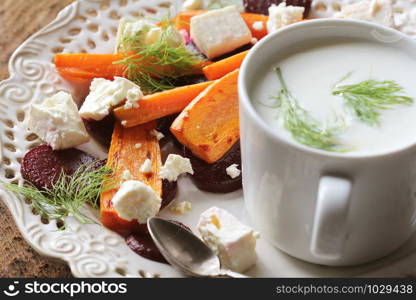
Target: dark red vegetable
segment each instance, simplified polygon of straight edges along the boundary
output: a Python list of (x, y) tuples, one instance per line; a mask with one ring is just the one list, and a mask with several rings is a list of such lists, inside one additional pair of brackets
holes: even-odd
[(302, 6), (305, 8), (304, 17), (306, 19), (309, 14), (312, 0), (257, 0), (244, 0), (244, 3), (245, 11), (251, 13), (261, 14), (268, 15), (268, 8), (273, 4), (278, 5), (283, 2), (286, 2), (287, 5), (298, 6)]
[(238, 141), (217, 163), (209, 164), (193, 155), (189, 149), (185, 149), (185, 156), (190, 158), (193, 167), (194, 173), (191, 178), (197, 187), (202, 190), (214, 193), (229, 193), (238, 190), (242, 188), (242, 176), (233, 179), (226, 173), (226, 169), (233, 164), (237, 164), (241, 170), (241, 155), (240, 144)]
[[(23, 178), (35, 185), (38, 189), (50, 188), (55, 181), (56, 181), (63, 170), (69, 175), (73, 174), (81, 165), (87, 165), (92, 163), (98, 159), (82, 151), (75, 149), (70, 149), (58, 151), (53, 151), (51, 147), (47, 145), (41, 145), (27, 152), (22, 161), (21, 170)], [(103, 164), (97, 163), (97, 167)]]
[(115, 118), (112, 113), (102, 120), (98, 121), (90, 120), (84, 120), (84, 123), (88, 133), (100, 143), (107, 147), (109, 147), (110, 146), (112, 134), (114, 130), (115, 120)]

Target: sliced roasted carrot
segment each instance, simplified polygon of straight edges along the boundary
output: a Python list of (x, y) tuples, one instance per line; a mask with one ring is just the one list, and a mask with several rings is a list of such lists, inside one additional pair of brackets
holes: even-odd
[[(114, 172), (108, 186), (104, 188), (104, 192), (100, 196), (100, 206), (101, 220), (104, 226), (121, 234), (127, 234), (139, 227), (138, 221), (127, 221), (120, 218), (112, 205), (112, 199), (118, 190), (120, 185), (126, 178), (123, 179), (123, 174), (126, 170), (130, 172), (131, 179), (141, 181), (152, 187), (159, 196), (162, 197), (162, 181), (158, 175), (161, 165), (161, 158), (159, 144), (157, 138), (150, 133), (156, 128), (156, 122), (150, 122), (136, 127), (128, 128), (123, 128), (117, 121), (113, 134), (108, 157), (107, 165), (112, 168)], [(152, 173), (144, 173), (140, 172), (140, 167), (147, 158), (151, 159), (152, 165)], [(139, 142), (142, 147), (135, 147)]]
[(187, 147), (197, 156), (209, 163), (213, 163), (220, 159), (233, 145), (239, 138), (239, 116), (238, 93), (237, 84), (239, 71), (235, 70), (212, 84), (190, 103), (174, 122), (171, 127), (171, 131), (182, 144)]
[[(252, 33), (253, 37), (260, 39), (267, 35), (267, 29), (266, 24), (269, 17), (265, 15), (259, 14), (245, 13), (241, 13), (241, 15), (244, 20)], [(178, 14), (175, 20), (175, 25), (178, 30), (185, 30), (190, 31), (190, 26), (191, 18), (207, 11), (201, 10), (196, 10), (192, 11), (185, 11)], [(252, 27), (255, 22), (262, 22), (263, 26), (261, 30), (257, 30)]]
[(170, 115), (181, 112), (188, 104), (213, 82), (204, 82), (198, 84), (190, 85), (145, 96), (142, 100), (139, 101), (139, 107), (126, 109), (122, 106), (114, 110), (115, 117), (124, 123), (126, 127), (131, 127), (164, 117)]
[(248, 50), (243, 52), (242, 52), (232, 56), (213, 63), (203, 68), (203, 72), (208, 79), (211, 80), (216, 80), (237, 69), (240, 68), (241, 65), (244, 59), (247, 55), (249, 51)]
[(121, 64), (114, 64), (114, 62), (121, 60), (124, 56), (117, 54), (94, 54), (79, 53), (75, 54), (55, 54), (54, 63), (61, 76), (69, 80), (76, 81), (83, 81), (90, 80), (97, 77), (109, 79), (113, 79), (116, 76), (122, 76), (126, 68)]

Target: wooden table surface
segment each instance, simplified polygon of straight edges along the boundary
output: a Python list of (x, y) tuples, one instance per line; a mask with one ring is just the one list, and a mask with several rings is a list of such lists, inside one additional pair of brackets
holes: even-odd
[[(0, 81), (8, 77), (7, 63), (14, 50), (25, 40), (34, 33), (53, 20), (59, 11), (74, 0), (0, 0)], [(9, 277), (46, 277), (50, 278), (63, 277), (71, 277), (70, 271), (67, 265), (46, 258), (39, 255), (24, 241), (15, 224), (7, 208), (0, 200), (0, 278)]]

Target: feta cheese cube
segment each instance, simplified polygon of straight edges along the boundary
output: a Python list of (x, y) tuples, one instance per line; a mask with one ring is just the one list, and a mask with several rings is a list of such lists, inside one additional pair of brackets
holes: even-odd
[(246, 44), (250, 43), (252, 36), (251, 32), (238, 11), (235, 6), (231, 6), (224, 8), (210, 11), (206, 13), (192, 17), (191, 19), (190, 32), (191, 37), (200, 51), (208, 57), (208, 59), (214, 58), (232, 51)]
[(365, 0), (345, 6), (340, 10), (342, 11), (335, 15), (335, 17), (351, 19), (355, 19), (373, 22), (390, 27), (395, 28), (394, 19), (394, 13), (393, 6), (391, 0)]
[(150, 186), (147, 185), (142, 182), (133, 180), (129, 180), (122, 183), (119, 189), (112, 199), (112, 203), (119, 217), (127, 221), (137, 220), (141, 224), (146, 223), (148, 218), (155, 216), (159, 211), (161, 207), (161, 199)]
[(226, 167), (226, 171), (227, 175), (228, 175), (233, 179), (234, 179), (240, 176), (241, 175), (241, 171), (238, 169), (238, 165), (237, 164), (233, 164), (227, 168)]
[(137, 143), (136, 145), (135, 143), (135, 148), (138, 149), (139, 149), (143, 146), (142, 145), (141, 143)]
[(177, 181), (178, 177), (182, 174), (187, 173), (194, 174), (194, 173), (190, 160), (179, 155), (173, 154), (169, 154), (167, 159), (165, 163), (161, 168), (159, 175), (162, 179), (166, 179), (170, 181), (170, 182), (174, 181)]
[(41, 104), (32, 104), (28, 113), (28, 128), (38, 136), (55, 150), (65, 149), (77, 146), (88, 142), (90, 138), (82, 121), (79, 115), (77, 106), (73, 100), (71, 95), (65, 92), (59, 92), (53, 96), (45, 99)]
[(90, 119), (98, 121), (103, 119), (109, 114), (112, 107), (116, 106), (123, 102), (127, 98), (131, 104), (136, 97), (136, 101), (140, 100), (143, 96), (139, 86), (127, 79), (120, 77), (115, 77), (113, 81), (108, 80), (101, 78), (95, 78), (90, 85), (90, 91), (79, 111), (82, 118), (86, 119)]
[(257, 257), (255, 249), (257, 234), (249, 227), (243, 224), (236, 218), (225, 210), (216, 207), (212, 207), (201, 214), (198, 226), (198, 229), (203, 240), (219, 257), (222, 267), (238, 272), (244, 272), (255, 264)]
[(186, 201), (181, 201), (183, 202), (175, 203), (169, 206), (169, 211), (174, 214), (184, 214), (192, 210), (192, 205), (190, 202)]
[(267, 27), (268, 33), (274, 32), (285, 26), (301, 21), (303, 18), (304, 11), (304, 7), (294, 6), (286, 6), (286, 2), (283, 2), (278, 5), (279, 6), (273, 5), (269, 8), (269, 19), (267, 23)]
[(145, 173), (151, 173), (152, 171), (152, 163), (150, 159), (146, 159), (142, 165), (140, 169), (140, 172)]
[(163, 133), (156, 131), (158, 130), (153, 130), (149, 133), (153, 136), (156, 137), (158, 141), (159, 141), (165, 137)]
[(254, 30), (259, 31), (263, 30), (264, 28), (263, 22), (261, 21), (257, 21), (255, 22), (254, 22), (252, 26)]
[(122, 174), (122, 180), (125, 181), (132, 179), (132, 176), (129, 170), (124, 170)]

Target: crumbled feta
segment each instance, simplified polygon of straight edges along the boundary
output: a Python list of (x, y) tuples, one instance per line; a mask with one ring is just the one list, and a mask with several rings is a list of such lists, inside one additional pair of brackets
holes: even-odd
[(201, 52), (211, 59), (234, 50), (246, 44), (250, 43), (252, 36), (251, 32), (238, 11), (235, 6), (229, 6), (224, 8), (210, 11), (206, 13), (192, 17), (191, 19), (190, 32), (191, 37)]
[(77, 146), (88, 142), (90, 138), (82, 121), (79, 115), (77, 107), (73, 100), (71, 95), (65, 92), (58, 92), (58, 93), (46, 99), (40, 104), (32, 104), (28, 113), (28, 128), (48, 144), (55, 150), (65, 149)]
[(226, 167), (226, 171), (227, 175), (228, 175), (233, 179), (234, 179), (240, 176), (241, 172), (238, 168), (238, 166), (237, 164), (233, 164), (227, 168)]
[(150, 159), (146, 159), (142, 165), (140, 169), (140, 172), (145, 173), (151, 173), (152, 171), (152, 163)]
[(137, 108), (141, 107), (140, 106), (138, 102), (143, 96), (143, 95), (140, 89), (136, 88), (132, 88), (127, 91), (126, 100), (126, 102), (124, 106), (125, 109)]
[(190, 202), (186, 201), (181, 201), (183, 202), (175, 203), (169, 206), (169, 210), (171, 213), (178, 214), (184, 214), (192, 210), (192, 205)]
[(122, 180), (125, 181), (132, 179), (132, 178), (131, 174), (129, 170), (124, 170), (122, 174)]
[(137, 100), (141, 99), (143, 96), (139, 86), (127, 79), (120, 77), (114, 77), (113, 81), (108, 80), (101, 78), (96, 78), (92, 81), (89, 94), (86, 98), (79, 112), (81, 116), (86, 119), (90, 119), (99, 121), (106, 117), (110, 112), (111, 108), (119, 104), (129, 97), (131, 103), (133, 96), (138, 98)]
[(159, 141), (165, 137), (163, 133), (156, 131), (158, 130), (153, 130), (149, 133), (153, 136), (156, 137), (158, 141)]
[(127, 121), (126, 120), (122, 120), (121, 123), (121, 125), (125, 127), (127, 125)]
[(133, 180), (129, 180), (122, 183), (119, 189), (112, 199), (112, 203), (119, 217), (127, 221), (137, 220), (140, 224), (146, 223), (148, 218), (155, 216), (159, 212), (161, 205), (161, 199), (150, 186), (147, 185), (142, 182)]
[(198, 225), (198, 229), (203, 240), (219, 257), (222, 267), (238, 272), (242, 272), (250, 268), (255, 264), (257, 257), (255, 249), (256, 245), (256, 239), (257, 233), (251, 228), (243, 224), (236, 218), (225, 210), (216, 207), (212, 207), (201, 214)]
[(263, 22), (261, 21), (257, 21), (255, 22), (254, 22), (252, 26), (254, 30), (259, 31), (263, 30), (264, 28)]
[(136, 149), (140, 149), (142, 146), (142, 144), (140, 143), (136, 143), (135, 146)]
[(283, 2), (278, 5), (279, 6), (273, 5), (269, 8), (269, 19), (267, 23), (267, 28), (269, 33), (276, 31), (281, 28), (288, 25), (301, 21), (303, 19), (304, 7), (294, 6), (286, 6), (286, 2)]
[(201, 0), (185, 0), (182, 6), (182, 9), (186, 11), (187, 10), (198, 10), (202, 8), (203, 1)]
[(341, 11), (335, 15), (335, 17), (342, 18), (352, 19), (356, 19), (373, 22), (390, 27), (395, 27), (394, 22), (394, 11), (393, 6), (391, 0), (366, 0), (348, 5), (343, 7)]
[(194, 173), (190, 160), (179, 155), (173, 154), (169, 154), (169, 155), (165, 163), (161, 168), (159, 174), (162, 179), (166, 179), (172, 182), (173, 181), (177, 181), (178, 177), (182, 174), (187, 173), (194, 174)]

